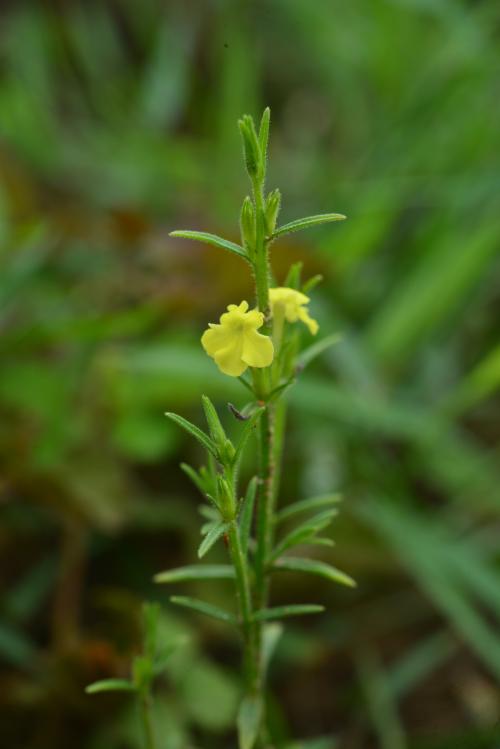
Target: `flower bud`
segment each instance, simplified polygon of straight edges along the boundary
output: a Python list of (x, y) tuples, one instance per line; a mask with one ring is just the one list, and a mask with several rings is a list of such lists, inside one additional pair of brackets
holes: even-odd
[(235, 514), (235, 507), (234, 496), (230, 486), (226, 478), (219, 473), (217, 477), (218, 493), (218, 504), (222, 517), (226, 520), (230, 520), (234, 518)]
[(272, 235), (274, 231), (281, 204), (281, 194), (278, 188), (269, 193), (266, 200), (265, 214), (266, 216), (266, 228), (268, 236)]
[(255, 217), (255, 211), (253, 203), (249, 196), (247, 196), (243, 203), (240, 216), (240, 230), (243, 244), (250, 256), (255, 247), (256, 234)]
[(248, 174), (251, 178), (255, 178), (259, 173), (261, 158), (260, 148), (253, 120), (249, 115), (244, 115), (242, 119), (238, 122), (239, 127), (242, 137), (245, 163)]

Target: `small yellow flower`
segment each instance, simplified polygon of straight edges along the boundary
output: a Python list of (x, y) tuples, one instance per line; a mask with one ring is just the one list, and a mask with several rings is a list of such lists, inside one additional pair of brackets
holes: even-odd
[(285, 317), (287, 321), (292, 323), (300, 320), (307, 326), (311, 334), (315, 335), (319, 328), (317, 321), (311, 318), (306, 305), (309, 303), (310, 299), (304, 294), (294, 289), (285, 287), (278, 287), (269, 289), (269, 296), (271, 304), (273, 317), (277, 317), (280, 314)]
[(221, 371), (225, 374), (236, 377), (240, 376), (249, 366), (261, 368), (269, 366), (272, 362), (274, 353), (273, 344), (270, 338), (257, 332), (264, 323), (264, 315), (257, 310), (248, 311), (248, 304), (245, 300), (238, 305), (232, 304), (227, 307), (228, 312), (221, 315), (219, 324), (209, 324), (209, 329), (202, 335), (201, 342), (207, 354), (213, 358)]

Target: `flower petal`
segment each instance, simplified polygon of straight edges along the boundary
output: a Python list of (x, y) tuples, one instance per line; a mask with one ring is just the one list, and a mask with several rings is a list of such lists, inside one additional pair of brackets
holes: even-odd
[(301, 321), (307, 326), (311, 334), (315, 336), (319, 329), (317, 321), (310, 317), (307, 308), (301, 307), (298, 312), (298, 316)]
[(242, 358), (242, 349), (243, 347), (241, 339), (233, 339), (230, 345), (217, 351), (213, 357), (220, 370), (225, 374), (236, 377), (240, 376), (247, 368), (247, 364)]
[(231, 331), (219, 324), (210, 324), (209, 329), (205, 331), (201, 338), (201, 342), (204, 349), (209, 356), (214, 357), (215, 353), (220, 349), (230, 345), (234, 337)]
[(261, 368), (269, 366), (272, 362), (274, 354), (274, 349), (272, 341), (269, 337), (261, 334), (254, 330), (249, 330), (244, 332), (243, 341), (242, 359), (248, 366)]

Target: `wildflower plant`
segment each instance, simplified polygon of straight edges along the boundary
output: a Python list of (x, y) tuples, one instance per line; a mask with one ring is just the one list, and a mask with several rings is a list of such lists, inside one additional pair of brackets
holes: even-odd
[[(225, 611), (205, 601), (183, 596), (171, 596), (172, 602), (223, 621), (241, 631), (243, 647), (244, 692), (238, 716), (239, 749), (266, 745), (265, 707), (266, 673), (270, 657), (281, 632), (279, 620), (290, 616), (320, 613), (324, 607), (315, 603), (270, 606), (270, 579), (278, 570), (290, 570), (322, 576), (342, 585), (354, 585), (352, 578), (325, 562), (289, 554), (292, 549), (303, 544), (329, 544), (329, 539), (319, 536), (336, 514), (337, 494), (304, 499), (278, 510), (277, 504), (286, 412), (285, 392), (294, 384), (304, 367), (339, 338), (334, 335), (302, 347), (299, 327), (302, 323), (309, 338), (318, 334), (319, 324), (309, 315), (309, 293), (321, 279), (317, 277), (301, 282), (301, 264), (293, 264), (282, 286), (274, 285), (270, 261), (272, 243), (283, 235), (346, 217), (337, 213), (309, 216), (277, 227), (281, 201), (280, 190), (265, 192), (270, 110), (265, 109), (257, 132), (253, 119), (246, 114), (239, 122), (245, 163), (251, 186), (251, 194), (244, 199), (240, 216), (241, 244), (237, 244), (209, 233), (184, 230), (172, 232), (171, 236), (200, 241), (236, 254), (247, 263), (255, 281), (255, 309), (246, 300), (230, 303), (217, 324), (211, 322), (201, 338), (202, 346), (224, 375), (238, 378), (249, 393), (249, 402), (241, 412), (229, 406), (242, 426), (235, 444), (227, 435), (215, 407), (206, 395), (201, 398), (208, 428), (206, 432), (173, 412), (166, 415), (198, 440), (207, 453), (207, 464), (197, 470), (183, 463), (182, 467), (207, 501), (202, 510), (207, 522), (202, 527), (203, 539), (197, 553), (201, 559), (215, 543), (225, 539), (228, 550), (228, 564), (194, 565), (159, 573), (155, 582), (167, 583), (214, 578), (234, 580), (238, 610)], [(257, 472), (245, 488), (240, 487), (239, 470), (243, 453), (254, 445), (253, 435), (257, 438)]]
[[(272, 576), (283, 569), (316, 575), (343, 585), (354, 586), (353, 578), (326, 562), (289, 553), (300, 545), (331, 545), (331, 540), (320, 535), (337, 514), (338, 493), (299, 500), (282, 508), (277, 508), (286, 416), (286, 393), (309, 363), (339, 339), (335, 334), (313, 342), (320, 325), (309, 315), (309, 293), (322, 278), (318, 276), (302, 282), (300, 262), (292, 265), (281, 287), (274, 284), (269, 255), (273, 242), (286, 234), (346, 218), (338, 213), (309, 216), (277, 227), (281, 196), (278, 189), (265, 193), (270, 110), (265, 109), (257, 132), (253, 119), (246, 114), (239, 122), (245, 163), (251, 186), (251, 195), (244, 198), (240, 216), (241, 241), (240, 245), (209, 233), (188, 230), (172, 231), (171, 236), (195, 240), (232, 252), (246, 262), (255, 282), (255, 307), (251, 309), (248, 301), (232, 301), (216, 323), (210, 323), (201, 338), (201, 345), (223, 374), (240, 380), (250, 399), (240, 411), (228, 404), (240, 426), (237, 440), (229, 437), (211, 400), (204, 394), (201, 399), (207, 426), (205, 430), (172, 412), (165, 415), (191, 435), (206, 450), (206, 464), (197, 469), (182, 463), (181, 467), (203, 496), (202, 513), (205, 519), (198, 556), (201, 560), (215, 544), (224, 540), (228, 554), (228, 564), (194, 564), (161, 572), (155, 576), (156, 583), (169, 584), (208, 579), (231, 579), (235, 584), (236, 610), (228, 611), (208, 602), (183, 595), (171, 595), (170, 602), (224, 622), (240, 631), (243, 651), (243, 692), (237, 720), (240, 749), (268, 746), (269, 739), (265, 711), (266, 677), (269, 662), (282, 630), (280, 620), (292, 616), (322, 613), (324, 607), (316, 603), (275, 606), (270, 605), (270, 584)], [(146, 749), (161, 749), (154, 744), (149, 707), (151, 699), (151, 679), (138, 678), (127, 686), (114, 680), (91, 685), (89, 691), (129, 688), (140, 693)], [(257, 440), (256, 472), (245, 487), (241, 487), (240, 466), (245, 451), (252, 449)], [(303, 347), (301, 332), (309, 339)]]

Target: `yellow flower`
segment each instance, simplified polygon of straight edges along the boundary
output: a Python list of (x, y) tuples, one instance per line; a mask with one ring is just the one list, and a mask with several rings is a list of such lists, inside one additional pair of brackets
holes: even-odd
[(309, 316), (309, 312), (306, 306), (310, 300), (306, 295), (294, 289), (285, 287), (278, 287), (269, 289), (269, 296), (272, 309), (273, 317), (281, 315), (285, 317), (287, 321), (292, 323), (301, 320), (308, 328), (311, 334), (315, 335), (319, 328), (318, 322)]
[(245, 300), (238, 305), (231, 304), (227, 307), (228, 311), (220, 316), (220, 324), (209, 324), (209, 329), (202, 335), (201, 342), (207, 354), (213, 358), (221, 371), (225, 374), (236, 377), (240, 376), (248, 366), (261, 368), (269, 366), (272, 362), (274, 353), (273, 344), (270, 338), (257, 332), (264, 323), (264, 315), (257, 310), (248, 311), (248, 304)]

